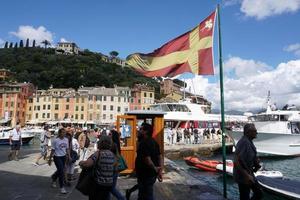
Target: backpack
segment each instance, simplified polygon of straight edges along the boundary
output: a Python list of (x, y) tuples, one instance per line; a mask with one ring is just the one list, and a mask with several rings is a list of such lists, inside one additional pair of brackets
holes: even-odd
[(90, 140), (88, 136), (86, 134), (86, 138), (85, 142), (84, 147), (87, 148), (90, 146)]

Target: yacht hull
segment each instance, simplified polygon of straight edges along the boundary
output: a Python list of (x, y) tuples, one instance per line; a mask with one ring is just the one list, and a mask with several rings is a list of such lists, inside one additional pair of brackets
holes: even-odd
[[(253, 141), (255, 145), (260, 156), (299, 156), (300, 154), (300, 134), (286, 134), (270, 133), (266, 133), (260, 132), (256, 135), (258, 136)], [(243, 132), (241, 131), (231, 131), (227, 134), (234, 140), (235, 145), (237, 143), (239, 139), (243, 136)]]

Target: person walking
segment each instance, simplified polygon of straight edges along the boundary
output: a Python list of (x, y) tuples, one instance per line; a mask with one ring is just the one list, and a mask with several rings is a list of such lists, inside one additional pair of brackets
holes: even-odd
[(73, 179), (74, 181), (74, 172), (75, 164), (78, 159), (79, 147), (78, 141), (73, 137), (74, 135), (74, 129), (71, 128), (69, 132), (66, 135), (66, 136), (68, 139), (70, 150), (70, 155), (71, 159), (66, 163), (66, 183), (67, 185), (71, 185), (70, 183)]
[(143, 123), (140, 130), (143, 138), (139, 144), (137, 151), (137, 155), (135, 163), (135, 167), (137, 176), (139, 193), (138, 191), (138, 200), (154, 200), (153, 189), (154, 184), (157, 178), (161, 183), (162, 179), (162, 172), (163, 160), (160, 151), (158, 143), (152, 138), (153, 128), (149, 123)]
[(58, 136), (57, 138), (53, 140), (51, 147), (51, 154), (48, 163), (50, 166), (52, 162), (52, 158), (53, 158), (55, 165), (57, 169), (53, 175), (51, 176), (52, 180), (52, 187), (56, 187), (56, 181), (58, 177), (59, 181), (60, 190), (62, 194), (66, 194), (67, 192), (64, 187), (64, 175), (65, 163), (71, 160), (70, 155), (69, 146), (69, 142), (67, 138), (65, 136), (65, 132), (64, 128), (60, 128), (58, 132)]
[(79, 149), (80, 160), (85, 160), (85, 159), (87, 148), (85, 147), (86, 145), (87, 136), (84, 131), (81, 131), (81, 132), (78, 137), (78, 141), (80, 150)]
[(119, 200), (125, 200), (124, 196), (119, 192), (116, 186), (117, 186), (117, 181), (119, 176), (119, 172), (117, 166), (118, 168), (119, 163), (119, 159), (121, 155), (120, 137), (120, 134), (115, 130), (111, 130), (110, 133), (111, 133), (112, 143), (112, 152), (114, 153), (117, 163), (116, 161), (116, 166), (114, 172), (113, 179), (113, 183), (111, 193), (114, 196)]
[(50, 134), (48, 126), (45, 126), (44, 128), (44, 132), (41, 133), (40, 138), (40, 153), (36, 159), (35, 163), (33, 164), (37, 166), (39, 165), (39, 161), (42, 157), (45, 161), (46, 160), (48, 148), (49, 141), (51, 138), (51, 132)]
[[(260, 168), (259, 161), (257, 154), (256, 148), (252, 141), (257, 135), (257, 131), (254, 124), (246, 124), (244, 127), (244, 134), (242, 138), (237, 142), (236, 149), (234, 158), (234, 162), (233, 175), (234, 179), (238, 184), (240, 196), (240, 200), (258, 200), (262, 199), (263, 195), (262, 190), (259, 184), (254, 175), (254, 173)], [(250, 189), (253, 193), (253, 195), (250, 199)]]
[(11, 147), (11, 150), (8, 156), (8, 159), (11, 160), (13, 159), (17, 161), (19, 160), (18, 155), (19, 157), (20, 146), (22, 146), (22, 136), (20, 128), (20, 125), (17, 125), (11, 132), (9, 136), (9, 143)]
[(89, 195), (89, 200), (108, 200), (109, 198), (109, 193), (111, 192), (113, 184), (113, 177), (115, 165), (115, 157), (111, 150), (112, 146), (112, 141), (110, 137), (102, 135), (98, 143), (98, 151), (97, 151), (93, 154), (85, 161), (80, 161), (79, 163), (80, 167), (85, 168), (89, 168), (94, 166), (95, 164), (95, 171), (94, 178), (95, 184), (90, 186), (93, 188), (91, 193)]

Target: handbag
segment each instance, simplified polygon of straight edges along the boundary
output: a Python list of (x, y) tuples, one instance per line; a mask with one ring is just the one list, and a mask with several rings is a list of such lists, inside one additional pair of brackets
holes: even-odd
[(73, 150), (72, 149), (70, 154), (71, 158), (71, 162), (74, 163), (79, 159), (79, 156), (77, 152)]
[(120, 172), (121, 172), (127, 169), (128, 167), (126, 161), (122, 155), (119, 155), (118, 170)]
[(93, 167), (82, 169), (82, 170), (79, 177), (78, 181), (76, 185), (76, 189), (78, 190), (84, 195), (88, 196), (93, 190), (96, 183), (95, 182), (93, 176), (94, 178), (95, 167), (96, 169), (96, 164), (98, 163), (99, 159), (99, 155), (98, 153), (98, 157), (96, 161), (93, 165)]

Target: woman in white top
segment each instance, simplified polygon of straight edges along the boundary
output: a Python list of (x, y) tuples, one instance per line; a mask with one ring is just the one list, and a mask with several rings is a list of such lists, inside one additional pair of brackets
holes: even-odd
[(66, 136), (68, 139), (69, 140), (70, 152), (71, 159), (66, 164), (66, 170), (67, 180), (67, 184), (71, 184), (68, 182), (72, 181), (74, 172), (75, 164), (78, 159), (79, 159), (78, 154), (79, 156), (79, 144), (77, 140), (73, 137), (74, 135), (74, 130), (72, 129), (69, 130), (71, 131), (67, 133)]
[(64, 177), (64, 173), (65, 163), (69, 161), (70, 159), (69, 143), (68, 139), (65, 136), (65, 131), (62, 127), (58, 132), (58, 137), (53, 140), (52, 143), (51, 148), (51, 152), (48, 164), (51, 165), (52, 160), (52, 156), (57, 170), (51, 177), (52, 179), (52, 186), (56, 188), (56, 182), (57, 178), (59, 179), (59, 183), (62, 195), (67, 193), (64, 187), (63, 188)]

